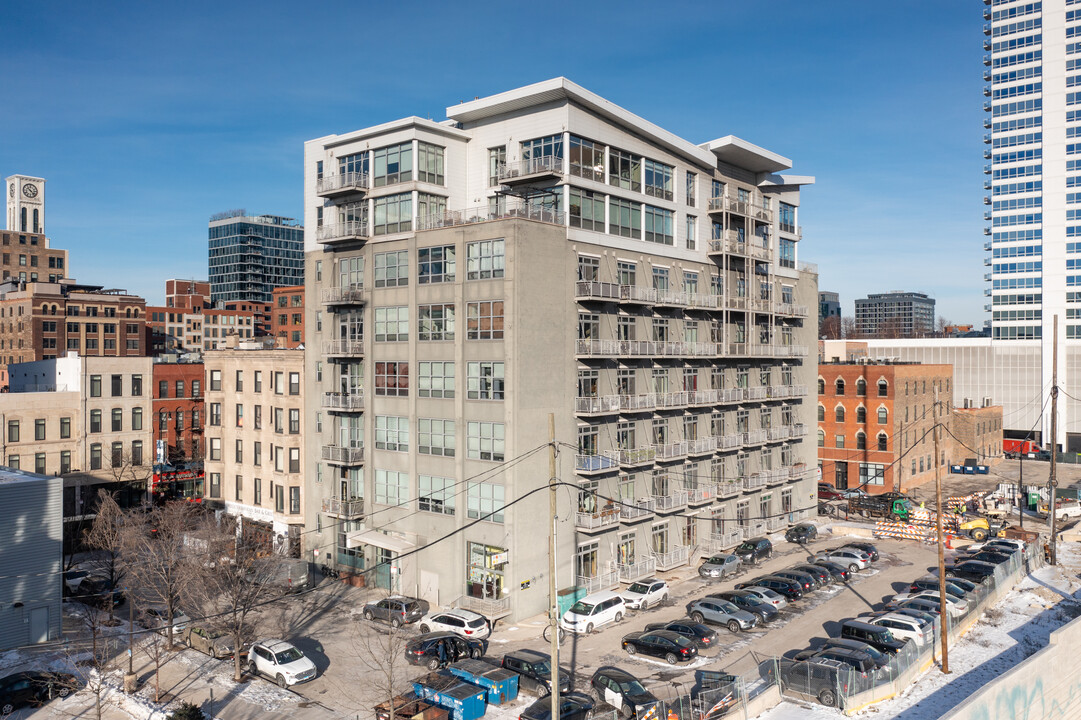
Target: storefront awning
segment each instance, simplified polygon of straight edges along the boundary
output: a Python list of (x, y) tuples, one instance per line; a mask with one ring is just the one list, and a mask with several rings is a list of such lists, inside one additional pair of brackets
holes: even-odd
[(370, 545), (388, 550), (397, 554), (405, 553), (415, 548), (415, 544), (401, 538), (389, 535), (373, 530), (362, 530), (346, 534), (346, 547), (352, 549), (364, 545)]

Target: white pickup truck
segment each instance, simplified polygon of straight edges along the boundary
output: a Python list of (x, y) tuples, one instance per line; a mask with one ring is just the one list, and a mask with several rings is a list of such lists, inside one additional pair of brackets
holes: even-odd
[[(1063, 500), (1056, 503), (1055, 518), (1059, 521), (1063, 521), (1070, 518), (1081, 518), (1081, 503), (1077, 500)], [(1045, 505), (1042, 509), (1049, 514), (1049, 508)]]

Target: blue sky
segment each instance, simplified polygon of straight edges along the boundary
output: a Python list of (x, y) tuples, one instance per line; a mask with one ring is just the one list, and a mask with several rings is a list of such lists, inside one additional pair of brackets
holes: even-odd
[(893, 289), (925, 291), (938, 299), (938, 313), (955, 322), (983, 323), (981, 4), (956, 2), (651, 2), (471, 3), (286, 2), (176, 3), (2, 3), (0, 57), (0, 176), (22, 173), (47, 177), (47, 232), (55, 246), (70, 249), (72, 273), (81, 281), (126, 288), (159, 303), (168, 277), (206, 277), (208, 216), (231, 207), (302, 218), (302, 142), (414, 114), (442, 120), (448, 105), (561, 75), (693, 142), (734, 134), (793, 159), (793, 172), (818, 178), (803, 197), (801, 259), (819, 263), (821, 288), (840, 291), (847, 315), (856, 296)]

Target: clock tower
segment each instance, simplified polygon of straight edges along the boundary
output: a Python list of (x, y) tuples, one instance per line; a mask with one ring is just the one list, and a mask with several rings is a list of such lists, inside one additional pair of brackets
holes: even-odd
[(46, 181), (42, 178), (18, 175), (12, 175), (5, 180), (7, 201), (6, 230), (16, 232), (44, 233), (44, 186)]

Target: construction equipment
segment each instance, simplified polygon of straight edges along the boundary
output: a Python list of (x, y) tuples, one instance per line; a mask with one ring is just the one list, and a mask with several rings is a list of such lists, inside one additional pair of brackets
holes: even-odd
[(996, 517), (991, 517), (989, 512), (987, 517), (981, 516), (966, 515), (961, 518), (959, 524), (959, 531), (978, 542), (986, 540), (989, 536), (1004, 537), (1006, 526), (1004, 512)]
[(871, 495), (851, 497), (848, 502), (848, 514), (857, 514), (866, 518), (870, 517), (891, 519), (895, 518), (902, 521), (908, 521), (912, 511), (912, 503), (904, 494), (890, 492), (877, 495)]

